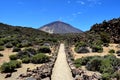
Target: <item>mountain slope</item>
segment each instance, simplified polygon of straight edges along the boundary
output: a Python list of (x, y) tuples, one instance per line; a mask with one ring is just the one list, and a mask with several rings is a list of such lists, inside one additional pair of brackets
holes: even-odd
[(75, 28), (69, 24), (59, 21), (55, 21), (55, 22), (50, 23), (43, 26), (39, 28), (40, 30), (50, 33), (61, 33), (59, 34), (68, 33), (82, 33), (82, 31), (76, 28)]
[(50, 34), (39, 30), (37, 29), (30, 28), (18, 26), (14, 26), (6, 24), (0, 23), (0, 46), (3, 46), (7, 44), (10, 44), (18, 47), (19, 46), (23, 47), (22, 46), (30, 44), (31, 45), (37, 45), (35, 44), (40, 45), (45, 42), (57, 42), (57, 39), (59, 39), (59, 36), (55, 35), (56, 34), (52, 35)]
[[(105, 36), (104, 35), (108, 35), (110, 38), (110, 42), (115, 43), (120, 43), (120, 18), (114, 18), (114, 19), (107, 21), (103, 21), (102, 23), (93, 25), (91, 29), (89, 30), (93, 32), (94, 30), (95, 33), (93, 34), (97, 34), (96, 33), (104, 36), (101, 37)], [(103, 34), (103, 33), (104, 33), (105, 34)]]

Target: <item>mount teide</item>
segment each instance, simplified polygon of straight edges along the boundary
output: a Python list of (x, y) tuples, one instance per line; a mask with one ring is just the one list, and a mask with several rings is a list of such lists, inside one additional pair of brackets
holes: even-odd
[(52, 34), (58, 34), (71, 33), (80, 33), (84, 32), (72, 26), (71, 25), (64, 22), (59, 21), (55, 21), (55, 22), (50, 23), (43, 26), (38, 29)]

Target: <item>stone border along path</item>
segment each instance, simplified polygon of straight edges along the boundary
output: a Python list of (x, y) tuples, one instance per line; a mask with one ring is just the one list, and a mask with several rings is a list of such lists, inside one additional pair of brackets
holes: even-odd
[(52, 73), (51, 80), (73, 80), (72, 73), (70, 68), (67, 62), (65, 51), (64, 44), (60, 44), (60, 46), (58, 54), (57, 59), (54, 66)]

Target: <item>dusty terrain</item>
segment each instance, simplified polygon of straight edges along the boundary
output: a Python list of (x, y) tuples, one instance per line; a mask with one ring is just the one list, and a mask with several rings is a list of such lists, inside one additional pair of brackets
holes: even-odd
[(72, 74), (69, 66), (67, 62), (67, 61), (64, 48), (64, 44), (61, 44), (60, 47), (58, 54), (57, 61), (56, 59), (55, 65), (53, 69), (53, 73), (51, 78), (53, 79), (51, 80), (73, 80)]
[[(31, 64), (22, 64), (22, 67), (17, 69), (17, 71), (12, 73), (12, 76), (9, 78), (4, 79), (6, 78), (4, 78), (6, 74), (5, 73), (3, 74), (0, 73), (0, 80), (17, 80), (18, 76), (23, 73), (26, 73), (27, 68), (33, 69), (37, 67), (43, 65), (41, 64), (35, 64), (29, 63)], [(9, 48), (5, 49), (4, 51), (0, 51), (0, 53), (1, 53), (5, 56), (1, 57), (0, 58), (0, 65), (1, 65), (5, 62), (9, 62), (10, 60), (9, 61), (9, 56), (13, 54), (15, 54), (17, 53), (13, 53), (12, 50), (13, 49), (7, 49)]]
[(1, 57), (0, 58), (0, 65), (1, 65), (5, 62), (9, 62), (10, 61), (9, 58), (10, 55), (17, 54), (14, 52), (12, 52), (12, 48), (7, 48), (3, 51), (0, 51), (0, 53), (1, 53), (5, 56)]
[[(79, 54), (74, 51), (75, 46), (74, 48), (74, 46), (71, 48), (73, 53), (73, 55), (75, 59), (84, 57), (89, 56), (96, 56), (96, 55), (100, 56), (104, 56), (108, 54), (110, 54), (109, 51), (110, 49), (114, 49), (115, 51), (120, 50), (120, 48), (115, 47), (119, 44), (109, 44), (109, 47), (103, 47), (103, 52), (101, 53), (92, 53), (94, 52), (86, 53), (81, 53)], [(114, 55), (118, 58), (120, 58), (120, 57), (115, 54)]]

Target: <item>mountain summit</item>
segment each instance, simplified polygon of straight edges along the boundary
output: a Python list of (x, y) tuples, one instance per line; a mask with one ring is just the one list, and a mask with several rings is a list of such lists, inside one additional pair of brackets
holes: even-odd
[(50, 23), (43, 26), (38, 29), (52, 34), (55, 33), (56, 35), (56, 33), (60, 34), (69, 33), (82, 33), (82, 31), (72, 26), (71, 25), (61, 21), (57, 21)]

